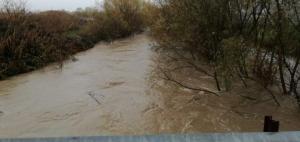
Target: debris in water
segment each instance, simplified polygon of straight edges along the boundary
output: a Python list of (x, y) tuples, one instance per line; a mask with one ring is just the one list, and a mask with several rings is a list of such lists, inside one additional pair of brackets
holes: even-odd
[(72, 57), (72, 61), (75, 62), (79, 60), (75, 57)]
[(101, 105), (101, 102), (96, 98), (96, 94), (92, 93), (94, 92), (90, 92), (87, 94), (99, 104), (97, 105)]
[(0, 111), (0, 116), (3, 116), (4, 114), (4, 112), (2, 111)]
[(118, 86), (120, 86), (126, 83), (124, 82), (120, 81), (122, 82), (112, 82), (108, 83), (108, 85), (107, 86), (102, 88), (103, 89), (107, 89), (112, 88)]
[(191, 93), (193, 92), (193, 90), (186, 88), (182, 88), (182, 90), (186, 92)]
[(199, 91), (198, 94), (201, 95), (205, 95), (205, 92), (203, 91)]

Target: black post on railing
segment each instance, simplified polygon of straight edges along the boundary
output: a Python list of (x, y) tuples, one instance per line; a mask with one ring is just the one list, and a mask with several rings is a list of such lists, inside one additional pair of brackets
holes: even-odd
[(279, 132), (279, 130), (280, 122), (278, 121), (272, 120), (272, 116), (267, 116), (265, 117), (264, 126), (264, 132)]

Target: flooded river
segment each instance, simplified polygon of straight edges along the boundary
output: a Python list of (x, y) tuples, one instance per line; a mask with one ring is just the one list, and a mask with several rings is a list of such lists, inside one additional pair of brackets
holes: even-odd
[[(134, 37), (118, 41), (111, 44), (103, 43), (96, 45), (93, 49), (77, 54), (76, 61), (67, 61), (61, 70), (55, 65), (51, 65), (43, 69), (11, 78), (0, 82), (0, 137), (49, 137), (72, 136), (117, 135), (135, 135), (169, 133), (214, 132), (243, 131), (261, 131), (264, 115), (272, 115), (282, 123), (282, 130), (300, 130), (300, 119), (299, 110), (293, 105), (278, 107), (271, 101), (265, 103), (251, 102), (237, 95), (225, 94), (219, 97), (185, 89), (152, 77), (155, 64), (153, 58), (157, 57), (150, 47), (151, 41), (147, 35), (143, 34)], [(283, 104), (290, 104), (290, 99), (282, 100)]]

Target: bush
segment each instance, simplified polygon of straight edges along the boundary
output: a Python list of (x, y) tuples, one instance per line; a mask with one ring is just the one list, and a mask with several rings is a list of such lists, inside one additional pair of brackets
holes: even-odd
[(77, 29), (79, 25), (79, 20), (73, 15), (69, 13), (62, 11), (45, 11), (47, 12), (43, 12), (35, 14), (31, 16), (32, 21), (34, 21), (38, 23), (38, 26), (43, 29), (48, 33), (64, 33), (68, 31), (72, 31)]
[(200, 68), (199, 62), (204, 63), (212, 68), (214, 77), (216, 81), (216, 85), (219, 90), (230, 89), (230, 84), (233, 79), (240, 78), (247, 87), (245, 80), (248, 79), (254, 80), (267, 89), (274, 84), (281, 85), (283, 94), (288, 94), (295, 95), (300, 102), (299, 86), (300, 80), (300, 40), (300, 32), (299, 28), (300, 22), (299, 7), (300, 1), (296, 0), (287, 0), (283, 1), (277, 0), (272, 1), (258, 0), (252, 1), (234, 0), (157, 0), (157, 8), (160, 11), (158, 20), (152, 24), (152, 28), (153, 36), (163, 49), (175, 50), (179, 53), (190, 54), (188, 62), (194, 66), (197, 71), (204, 72), (211, 72)]
[(128, 36), (132, 34), (143, 30), (142, 7), (142, 0), (106, 0), (104, 4), (104, 11), (99, 11), (90, 7), (84, 11), (78, 11), (74, 13), (68, 13), (64, 11), (49, 11), (37, 13), (29, 13), (26, 9), (24, 3), (20, 3), (13, 0), (2, 0), (2, 5), (0, 15), (0, 80), (13, 75), (30, 71), (44, 66), (52, 62), (61, 61), (68, 58), (71, 55), (75, 53), (92, 47), (97, 42), (100, 40), (111, 40)]
[(105, 40), (111, 40), (128, 36), (134, 33), (141, 32), (144, 28), (142, 2), (141, 0), (105, 0), (104, 3), (103, 11), (101, 11), (96, 14), (92, 14), (93, 16), (92, 21), (88, 22), (87, 26), (83, 28), (82, 35), (88, 37), (94, 41)]
[(61, 61), (69, 57), (73, 53), (89, 48), (90, 46), (86, 45), (78, 36), (72, 36), (71, 33), (78, 28), (78, 20), (68, 13), (60, 11), (52, 11), (40, 13), (28, 13), (25, 9), (25, 7), (15, 6), (19, 3), (15, 3), (12, 1), (5, 1), (5, 4), (1, 10), (0, 19), (1, 34), (0, 41), (0, 80), (13, 75), (30, 71), (46, 65), (49, 63), (57, 61)]

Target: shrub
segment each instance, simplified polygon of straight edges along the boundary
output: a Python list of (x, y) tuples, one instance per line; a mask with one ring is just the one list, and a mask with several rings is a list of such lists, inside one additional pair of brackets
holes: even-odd
[(92, 20), (88, 22), (87, 26), (83, 28), (82, 34), (88, 37), (94, 41), (105, 40), (113, 40), (113, 39), (125, 37), (137, 32), (141, 32), (144, 28), (142, 5), (143, 4), (141, 0), (105, 0), (104, 3), (103, 11), (99, 11), (97, 14), (93, 14)]
[(49, 11), (37, 13), (31, 13), (26, 10), (25, 4), (12, 0), (1, 0), (3, 2), (0, 13), (0, 80), (13, 75), (30, 71), (46, 65), (52, 62), (61, 61), (67, 58), (74, 53), (90, 48), (97, 42), (100, 40), (111, 40), (128, 36), (133, 33), (143, 31), (142, 6), (142, 0), (116, 0), (112, 1), (106, 0), (104, 5), (104, 9), (102, 12), (92, 8), (85, 9), (87, 11), (78, 11), (74, 13), (68, 13), (64, 11)]
[(22, 8), (12, 1), (6, 1), (4, 6), (0, 14), (0, 25), (1, 29), (0, 34), (1, 34), (0, 41), (0, 80), (13, 75), (30, 71), (46, 65), (51, 62), (60, 61), (69, 57), (73, 53), (86, 49), (90, 47), (84, 43), (80, 37), (76, 36), (71, 36), (70, 32), (74, 31), (78, 26), (78, 20), (68, 13), (60, 11), (52, 11), (40, 13), (29, 13), (23, 8)]
[(206, 72), (210, 72), (199, 68), (199, 62), (207, 64), (212, 68), (217, 87), (220, 91), (224, 88), (228, 90), (233, 79), (237, 77), (241, 79), (245, 83), (245, 79), (255, 80), (264, 87), (267, 88), (275, 84), (281, 84), (283, 94), (288, 94), (295, 95), (300, 102), (299, 86), (300, 80), (300, 51), (299, 8), (300, 1), (296, 0), (287, 0), (283, 1), (277, 0), (272, 1), (260, 0), (249, 1), (239, 0), (156, 0), (158, 10), (160, 11), (158, 20), (151, 25), (154, 38), (164, 49), (177, 50), (191, 55), (189, 59), (189, 64), (193, 63), (197, 71)]

